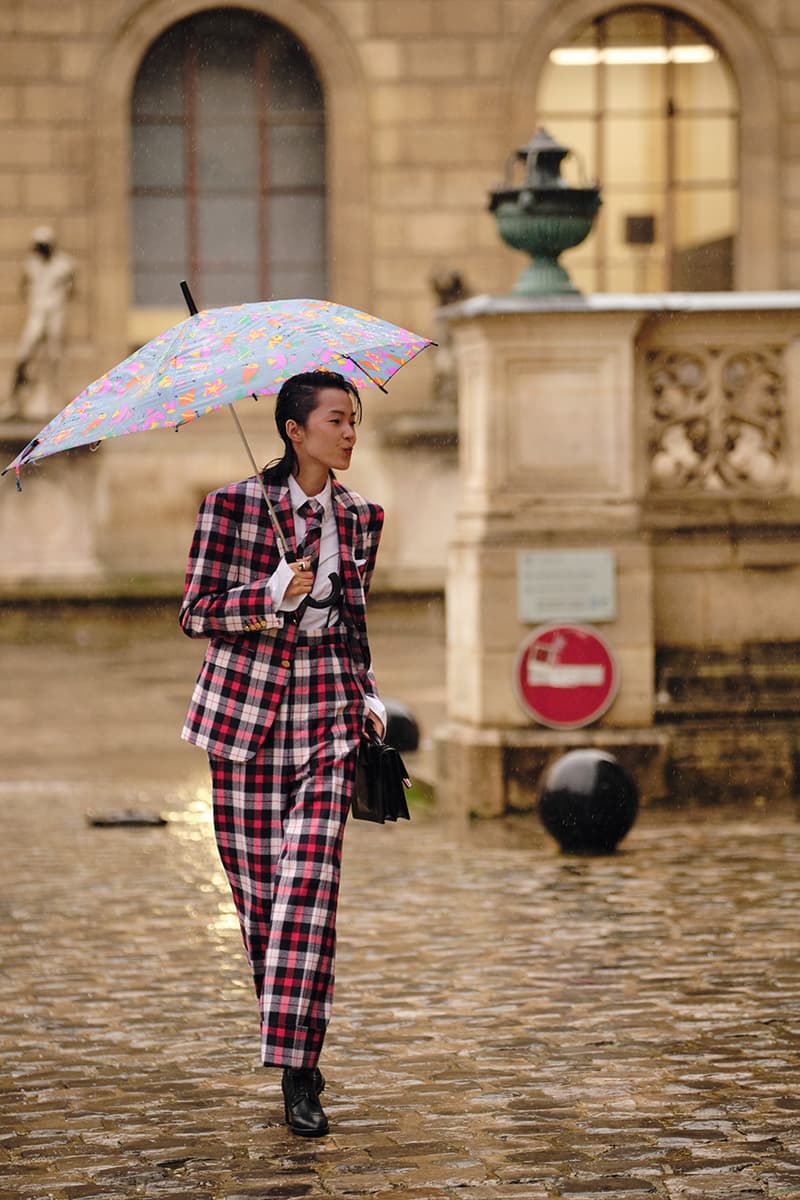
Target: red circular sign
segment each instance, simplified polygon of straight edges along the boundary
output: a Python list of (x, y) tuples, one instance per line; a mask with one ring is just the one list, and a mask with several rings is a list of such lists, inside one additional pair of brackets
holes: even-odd
[(555, 729), (581, 728), (598, 719), (611, 706), (618, 684), (618, 673), (612, 650), (606, 641), (593, 629), (576, 625), (551, 625), (539, 627), (522, 644), (515, 663), (514, 680), (519, 700), (526, 711), (542, 724)]

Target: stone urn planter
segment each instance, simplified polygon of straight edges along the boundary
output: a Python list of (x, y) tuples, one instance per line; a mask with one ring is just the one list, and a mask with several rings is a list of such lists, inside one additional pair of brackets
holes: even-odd
[[(589, 233), (601, 203), (600, 190), (596, 185), (572, 187), (560, 175), (561, 162), (572, 151), (554, 140), (546, 130), (539, 129), (530, 142), (508, 156), (504, 185), (490, 193), (489, 210), (494, 214), (501, 237), (511, 247), (528, 253), (533, 259), (513, 288), (514, 293), (528, 295), (577, 294), (578, 291), (557, 259), (563, 251), (581, 243)], [(515, 163), (524, 163), (524, 178), (521, 186), (513, 186), (512, 174)]]

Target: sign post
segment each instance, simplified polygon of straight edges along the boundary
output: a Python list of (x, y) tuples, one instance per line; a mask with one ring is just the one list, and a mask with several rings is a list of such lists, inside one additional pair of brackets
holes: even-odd
[(515, 662), (514, 675), (515, 691), (524, 710), (542, 724), (550, 728), (565, 730), (583, 728), (600, 718), (613, 702), (619, 681), (617, 665), (611, 647), (597, 631), (587, 626), (560, 624), (539, 627), (522, 643)]

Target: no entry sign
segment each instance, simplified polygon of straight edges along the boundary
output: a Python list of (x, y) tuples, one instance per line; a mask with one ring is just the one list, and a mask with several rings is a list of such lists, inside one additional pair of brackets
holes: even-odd
[(518, 697), (524, 709), (542, 724), (555, 729), (573, 729), (585, 726), (598, 719), (611, 705), (617, 688), (618, 674), (612, 651), (607, 642), (593, 629), (578, 625), (550, 625), (537, 628), (522, 644), (515, 663), (514, 682)]

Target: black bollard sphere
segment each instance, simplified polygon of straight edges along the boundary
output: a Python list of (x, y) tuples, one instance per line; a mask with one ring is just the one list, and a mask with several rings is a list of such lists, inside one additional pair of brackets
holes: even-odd
[(387, 712), (387, 727), (385, 733), (385, 741), (401, 753), (414, 751), (418, 749), (419, 743), (419, 727), (415, 718), (409, 709), (399, 701), (384, 697), (384, 702)]
[(557, 840), (563, 852), (574, 854), (596, 854), (611, 853), (634, 824), (639, 805), (638, 790), (632, 778), (611, 754), (591, 749), (570, 751), (555, 762), (545, 774), (539, 790), (539, 815), (546, 829)]

